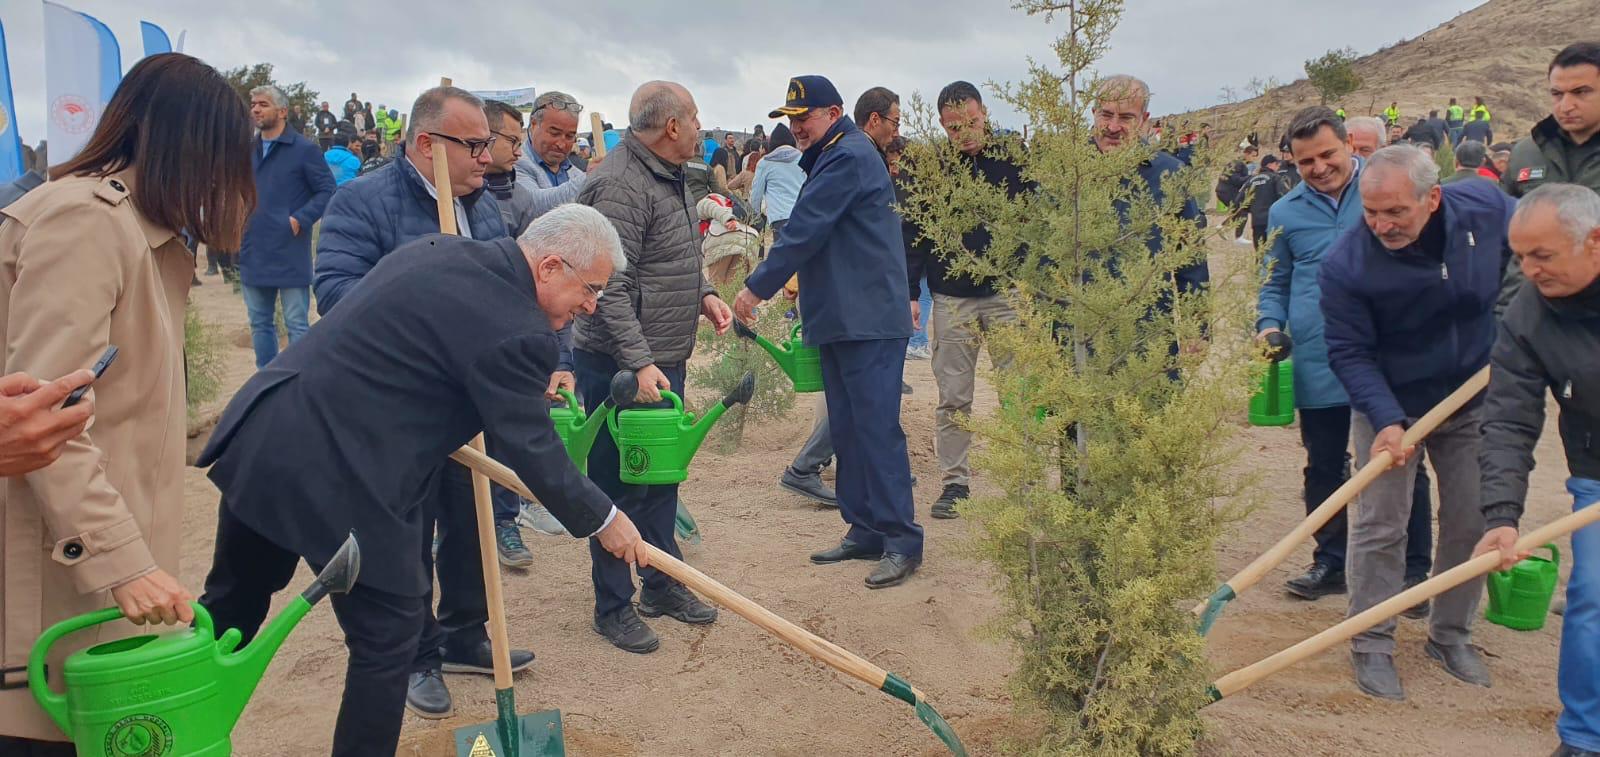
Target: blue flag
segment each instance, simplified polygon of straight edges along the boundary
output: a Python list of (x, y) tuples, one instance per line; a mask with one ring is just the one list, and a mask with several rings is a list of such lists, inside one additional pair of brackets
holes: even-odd
[(140, 21), (145, 56), (149, 56), (172, 51), (172, 46), (169, 38), (165, 31), (156, 24), (146, 21)]
[(14, 106), (3, 26), (0, 26), (0, 183), (9, 183), (20, 177), (25, 170), (21, 139), (16, 127)]

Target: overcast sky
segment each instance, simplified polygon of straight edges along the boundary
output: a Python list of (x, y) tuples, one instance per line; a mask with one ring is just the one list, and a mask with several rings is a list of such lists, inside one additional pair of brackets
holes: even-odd
[[(305, 81), (337, 109), (353, 89), (364, 99), (405, 112), (415, 95), (445, 74), (471, 90), (527, 87), (564, 90), (621, 127), (632, 89), (651, 78), (684, 83), (696, 97), (704, 126), (749, 129), (781, 102), (789, 76), (806, 73), (825, 74), (838, 86), (848, 109), (863, 89), (884, 84), (908, 99), (913, 91), (931, 99), (950, 80), (1013, 82), (1024, 75), (1027, 56), (1053, 60), (1048, 46), (1062, 27), (1012, 10), (1007, 0), (818, 0), (814, 2), (729, 2), (454, 0), (61, 0), (104, 21), (119, 38), (125, 70), (143, 56), (139, 20), (157, 23), (176, 41), (181, 30), (188, 31), (185, 51), (221, 68), (266, 61), (275, 64), (279, 82)], [(1351, 46), (1362, 54), (1419, 34), (1478, 4), (1480, 0), (1344, 0), (1334, 3), (1293, 0), (1266, 4), (1219, 0), (1130, 0), (1101, 71), (1134, 73), (1152, 84), (1155, 113), (1177, 112), (1216, 103), (1225, 84), (1242, 88), (1253, 76), (1299, 79), (1304, 60), (1333, 47)], [(31, 144), (41, 139), (45, 115), (41, 1), (0, 0), (21, 134)], [(993, 102), (998, 122), (1020, 127), (1016, 114)]]

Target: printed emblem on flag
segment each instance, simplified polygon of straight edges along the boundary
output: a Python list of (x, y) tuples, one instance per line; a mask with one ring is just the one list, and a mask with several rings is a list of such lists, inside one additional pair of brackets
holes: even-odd
[(62, 131), (68, 134), (82, 134), (91, 131), (97, 121), (98, 114), (95, 107), (82, 97), (72, 94), (58, 96), (51, 106), (50, 117)]
[(1531, 176), (1531, 168), (1524, 167), (1518, 172), (1517, 181), (1522, 182), (1530, 180)]

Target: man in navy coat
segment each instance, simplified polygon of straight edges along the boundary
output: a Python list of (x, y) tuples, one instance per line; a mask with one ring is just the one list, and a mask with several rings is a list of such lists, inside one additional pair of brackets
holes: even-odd
[[(549, 403), (541, 391), (557, 366), (557, 330), (579, 312), (591, 313), (612, 271), (625, 263), (616, 230), (590, 207), (565, 205), (540, 218), (516, 241), (504, 237), (490, 241), (434, 235), (408, 243), (383, 258), (303, 342), (248, 380), (230, 403), (198, 461), (221, 492), (214, 560), (201, 599), (219, 628), (239, 628), (248, 642), (262, 625), (274, 593), (286, 587), (302, 558), (314, 567), (324, 565), (352, 530), (361, 548), (362, 565), (354, 590), (330, 598), (350, 651), (345, 686), (331, 753), (341, 755), (395, 755), (412, 671), (428, 618), (431, 581), (427, 508), (444, 482), (439, 462), (482, 430), (495, 454), (514, 470), (573, 536), (594, 538), (613, 556), (644, 567), (644, 546), (632, 522), (571, 463), (549, 417)], [(469, 510), (471, 503), (452, 500), (444, 505)]]
[(838, 457), (837, 494), (842, 516), (851, 528), (837, 547), (812, 554), (812, 563), (829, 564), (850, 560), (872, 560), (878, 563), (865, 582), (870, 589), (902, 584), (922, 564), (923, 532), (916, 522), (907, 446), (899, 415), (905, 350), (912, 331), (906, 261), (899, 216), (894, 211), (895, 194), (884, 158), (870, 138), (842, 113), (842, 99), (828, 78), (803, 75), (790, 80), (785, 105), (771, 112), (771, 118), (786, 116), (803, 154), (799, 164), (808, 176), (778, 243), (746, 282), (735, 303), (736, 317), (752, 323), (754, 307), (773, 296), (796, 273), (799, 277), (799, 300), (805, 344), (820, 347), (832, 435)]
[(311, 279), (311, 228), (321, 217), (337, 186), (318, 146), (296, 131), (287, 128), (287, 97), (279, 87), (269, 85), (252, 89), (250, 111), (260, 133), (254, 141), (252, 155), (258, 203), (246, 227), (239, 255), (240, 282), (249, 317), (257, 369), (267, 365), (279, 352), (274, 314), (280, 300), (290, 343), (297, 341), (307, 332)]

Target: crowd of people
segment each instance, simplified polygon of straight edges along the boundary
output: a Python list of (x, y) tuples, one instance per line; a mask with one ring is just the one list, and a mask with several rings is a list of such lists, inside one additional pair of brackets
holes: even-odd
[[(442, 719), (455, 711), (443, 674), (493, 671), (470, 474), (447, 456), (478, 433), (537, 498), (493, 492), (497, 558), (511, 567), (533, 562), (520, 527), (590, 540), (594, 632), (623, 652), (653, 653), (662, 642), (644, 618), (715, 624), (718, 611), (649, 563), (646, 542), (678, 558), (678, 485), (625, 485), (616, 440), (602, 430), (582, 472), (569, 460), (548, 414), (565, 390), (593, 410), (622, 379), (642, 406), (683, 392), (702, 317), (721, 335), (770, 300), (794, 301), (807, 343), (819, 348), (826, 386), (811, 433), (777, 485), (838, 509), (845, 533), (808, 558), (817, 566), (866, 562), (865, 586), (884, 590), (912, 579), (925, 557), (920, 513), (957, 519), (971, 494), (969, 414), (985, 335), (1017, 320), (1008, 282), (961, 273), (896, 209), (908, 201), (899, 95), (881, 86), (862, 92), (852, 109), (827, 77), (797, 75), (754, 136), (706, 134), (692, 92), (676, 82), (648, 81), (632, 93), (625, 132), (581, 138), (579, 101), (559, 90), (542, 93), (528, 112), (445, 85), (419, 94), (406, 117), (351, 97), (337, 118), (324, 102), (309, 124), (272, 85), (252, 90), (247, 108), (212, 67), (180, 53), (147, 57), (128, 72), (85, 150), (0, 214), (0, 329), (6, 336), (0, 439), (6, 555), (1, 748), (8, 754), (72, 754), (61, 733), (14, 682), (41, 628), (112, 600), (135, 623), (188, 622), (195, 592), (175, 578), (184, 495), (183, 313), (197, 245), (234, 252), (258, 369), (228, 404), (198, 461), (221, 492), (214, 555), (198, 599), (219, 626), (254, 636), (301, 560), (320, 568), (353, 530), (365, 556), (355, 589), (330, 599), (350, 653), (332, 753), (393, 755), (405, 712)], [(1502, 167), (1463, 130), (1455, 175), (1443, 182), (1429, 150), (1434, 127), (1389, 145), (1397, 125), (1314, 107), (1295, 113), (1277, 151), (1246, 168), (1229, 201), (1271, 265), (1259, 298), (1258, 336), (1292, 335), (1307, 509), (1317, 506), (1358, 465), (1385, 451), (1394, 462), (1351, 513), (1318, 532), (1313, 567), (1285, 587), (1306, 600), (1347, 593), (1353, 615), (1480, 552), (1498, 551), (1510, 565), (1548, 390), (1559, 405), (1575, 508), (1600, 501), (1599, 408), (1591, 398), (1600, 334), (1600, 43), (1566, 47), (1548, 68), (1552, 113), (1508, 151)], [(1561, 756), (1600, 754), (1600, 534), (1575, 534), (1561, 658)], [(952, 81), (934, 100), (940, 126), (966, 171), (1014, 196), (1039, 190), (1011, 158), (976, 86)], [(1489, 687), (1489, 665), (1470, 643), (1481, 580), (1405, 613), (1429, 621), (1425, 653), (1462, 681)], [(906, 360), (932, 359), (940, 495), (923, 511), (916, 502), (901, 412)], [(1132, 75), (1104, 77), (1092, 113), (1094, 147), (1108, 154), (1153, 140), (1149, 86)], [(1355, 684), (1371, 696), (1401, 699), (1392, 619), (1351, 640)], [(1402, 446), (1404, 429), (1473, 373), (1492, 363), (1490, 390), (1413, 449)], [(1205, 139), (1204, 128), (1150, 154), (1129, 177), (1157, 197)], [(81, 369), (114, 343), (127, 355), (99, 380)], [(1203, 261), (1174, 273), (1179, 292), (1209, 285)], [(1440, 532), (1435, 546), (1425, 456), (1434, 463)], [(992, 240), (980, 225), (961, 244), (981, 256)], [(1206, 225), (1198, 197), (1180, 203), (1184, 222)], [(196, 123), (184, 132), (138, 132), (140, 123)], [(457, 236), (441, 236), (440, 204), (453, 205)], [(772, 239), (727, 253), (729, 233)], [(743, 281), (735, 299), (724, 303), (713, 281)], [(88, 401), (65, 408), (62, 398), (93, 382)], [(511, 650), (514, 669), (532, 666), (532, 651)], [(1132, 228), (1159, 255), (1160, 232)], [(281, 352), (275, 317), (281, 310), (290, 346)], [(101, 625), (101, 639), (130, 630)]]

